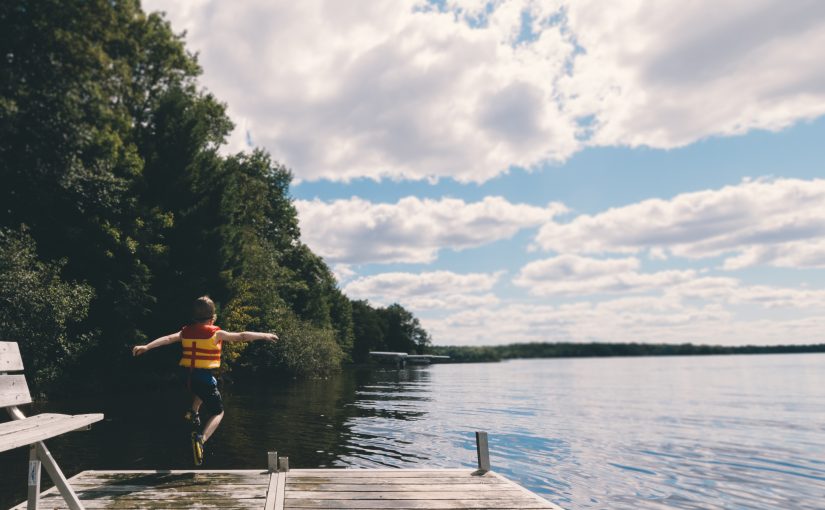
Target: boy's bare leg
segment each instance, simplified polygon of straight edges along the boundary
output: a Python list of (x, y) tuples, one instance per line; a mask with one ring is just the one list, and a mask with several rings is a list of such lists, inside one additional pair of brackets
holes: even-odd
[(191, 409), (197, 413), (198, 413), (203, 401), (202, 400), (201, 398), (196, 395), (193, 395), (192, 406), (191, 404)]
[(210, 438), (219, 425), (224, 415), (224, 412), (221, 413), (210, 417), (204, 426), (203, 434), (203, 438), (204, 444)]

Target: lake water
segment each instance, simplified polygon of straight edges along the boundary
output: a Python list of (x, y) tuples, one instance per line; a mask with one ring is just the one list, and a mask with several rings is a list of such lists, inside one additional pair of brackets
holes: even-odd
[[(227, 415), (212, 442), (205, 469), (265, 468), (268, 449), (289, 457), (291, 467), (475, 467), (474, 430), (488, 431), (492, 468), (567, 509), (638, 508), (825, 509), (825, 354), (788, 355), (521, 360), (484, 364), (439, 365), (401, 370), (383, 369), (349, 371), (326, 381), (303, 382), (258, 389), (224, 388)], [(105, 412), (107, 421), (94, 425), (92, 431), (67, 435), (47, 443), (68, 476), (86, 469), (136, 469), (189, 468), (187, 434), (179, 419), (185, 400), (176, 386), (166, 393), (140, 394), (103, 402), (53, 402), (28, 411)], [(0, 453), (0, 509), (25, 499), (26, 450)]]

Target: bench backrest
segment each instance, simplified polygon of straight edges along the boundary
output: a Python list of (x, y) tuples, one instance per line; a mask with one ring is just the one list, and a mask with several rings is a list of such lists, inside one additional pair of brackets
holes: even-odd
[(16, 406), (33, 402), (32, 401), (25, 378), (23, 374), (9, 374), (9, 372), (19, 372), (23, 371), (23, 364), (17, 342), (0, 342), (0, 407)]

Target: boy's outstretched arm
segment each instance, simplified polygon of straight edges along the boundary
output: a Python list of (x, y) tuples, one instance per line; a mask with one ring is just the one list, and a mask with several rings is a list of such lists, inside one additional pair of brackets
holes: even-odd
[(240, 332), (230, 332), (221, 330), (217, 332), (218, 340), (229, 342), (238, 342), (262, 340), (266, 341), (275, 342), (279, 339), (277, 335), (272, 333), (248, 332), (250, 331)]
[(134, 356), (139, 356), (151, 349), (165, 345), (181, 341), (180, 331), (156, 339), (147, 344), (134, 346), (132, 351)]

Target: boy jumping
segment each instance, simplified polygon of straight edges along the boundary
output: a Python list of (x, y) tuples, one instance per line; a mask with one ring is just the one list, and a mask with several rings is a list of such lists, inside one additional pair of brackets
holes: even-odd
[[(275, 342), (279, 339), (276, 334), (253, 332), (227, 332), (214, 325), (216, 317), (214, 302), (206, 295), (197, 299), (193, 305), (192, 322), (180, 331), (156, 339), (145, 345), (133, 346), (133, 355), (138, 356), (153, 348), (174, 343), (181, 342), (183, 347), (183, 355), (179, 364), (184, 375), (187, 385), (193, 396), (191, 410), (186, 413), (185, 418), (193, 424), (192, 441), (195, 466), (203, 463), (203, 446), (216, 430), (224, 415), (222, 400), (213, 371), (220, 367), (221, 353), (223, 342), (237, 342), (263, 340)], [(203, 403), (210, 416), (204, 425), (202, 433), (197, 431), (200, 424), (199, 411)]]

